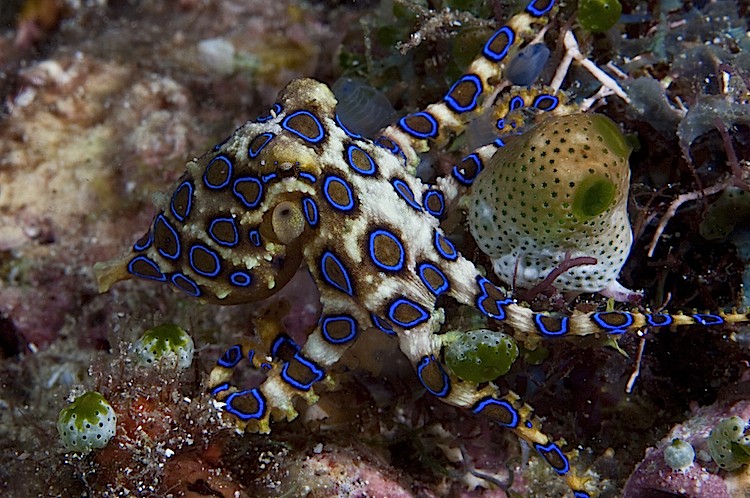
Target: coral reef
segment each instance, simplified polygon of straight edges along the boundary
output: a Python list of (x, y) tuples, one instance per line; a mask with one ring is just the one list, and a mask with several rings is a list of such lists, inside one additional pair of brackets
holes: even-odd
[[(229, 136), (236, 127), (268, 108), (290, 79), (311, 76), (331, 84), (342, 74), (363, 78), (392, 102), (400, 116), (441, 99), (497, 26), (515, 12), (504, 2), (449, 2), (429, 8), (409, 2), (320, 3), (219, 0), (72, 2), (27, 0), (4, 2), (0, 17), (0, 309), (0, 493), (9, 496), (280, 496), (533, 496), (569, 496), (567, 486), (515, 435), (427, 396), (390, 334), (368, 330), (329, 373), (332, 383), (314, 406), (295, 402), (298, 420), (274, 424), (271, 435), (238, 435), (218, 417), (219, 407), (206, 388), (209, 373), (226, 348), (258, 332), (252, 328), (262, 310), (284, 308), (283, 327), (300, 346), (320, 314), (319, 292), (307, 271), (296, 273), (279, 296), (248, 306), (222, 307), (196, 302), (165, 289), (131, 281), (99, 296), (91, 267), (132, 244), (165, 200), (163, 193), (178, 180), (186, 161)], [(631, 181), (628, 211), (634, 234), (630, 256), (617, 279), (631, 289), (643, 289), (644, 300), (655, 309), (668, 301), (670, 310), (716, 310), (737, 301), (747, 266), (727, 241), (746, 248), (737, 231), (707, 241), (698, 234), (705, 215), (727, 227), (735, 216), (722, 208), (721, 192), (745, 191), (750, 132), (747, 90), (748, 61), (747, 6), (739, 2), (678, 3), (625, 0), (621, 19), (605, 33), (588, 33), (575, 28), (580, 50), (562, 87), (577, 105), (603, 85), (584, 64), (598, 64), (629, 98), (609, 97), (591, 103), (640, 142), (630, 157)], [(749, 419), (747, 385), (739, 380), (747, 370), (747, 328), (727, 326), (710, 333), (702, 328), (680, 333), (520, 344), (518, 359), (499, 383), (521, 394), (544, 420), (545, 430), (575, 446), (600, 496), (741, 496), (747, 488), (747, 465), (729, 473), (708, 460), (707, 435), (726, 417)], [(101, 392), (117, 414), (117, 432), (106, 447), (86, 455), (66, 454), (55, 422), (72, 397), (87, 391)], [(145, 331), (164, 323), (175, 323), (191, 334), (197, 348), (191, 365), (182, 371), (164, 364), (139, 368), (133, 345)], [(418, 171), (426, 179), (448, 173), (479, 137), (463, 136), (426, 155)], [(447, 203), (440, 220), (457, 248), (490, 275), (493, 265), (461, 227), (461, 212)], [(561, 21), (572, 19), (576, 4), (564, 4), (544, 38), (552, 54), (536, 80), (549, 84), (565, 54)], [(528, 299), (535, 310), (591, 310), (604, 307), (603, 299), (585, 294), (572, 301), (540, 295)], [(474, 330), (484, 323), (477, 312), (442, 301), (450, 330)], [(676, 438), (696, 448), (696, 461), (685, 470), (670, 468), (663, 454)], [(257, 387), (260, 370), (235, 371), (232, 383)], [(367, 114), (392, 109), (366, 92)]]
[[(746, 400), (730, 402), (732, 398), (737, 399), (737, 393), (733, 393), (723, 402), (701, 408), (693, 412), (686, 421), (672, 428), (668, 435), (655, 446), (647, 449), (645, 457), (633, 472), (623, 490), (623, 498), (644, 498), (652, 496), (681, 496), (695, 498), (709, 497), (726, 498), (738, 498), (746, 496), (747, 485), (750, 474), (746, 468), (739, 470), (739, 465), (731, 467), (737, 472), (716, 471), (720, 467), (725, 467), (728, 460), (723, 457), (719, 463), (712, 458), (714, 452), (711, 448), (716, 437), (714, 431), (721, 431), (727, 420), (742, 420), (742, 428), (750, 415), (750, 403)], [(670, 450), (674, 447), (675, 439), (695, 449), (690, 455), (697, 458), (694, 463), (690, 457), (690, 465), (675, 468), (668, 464)], [(747, 381), (745, 381), (737, 392), (747, 389)]]

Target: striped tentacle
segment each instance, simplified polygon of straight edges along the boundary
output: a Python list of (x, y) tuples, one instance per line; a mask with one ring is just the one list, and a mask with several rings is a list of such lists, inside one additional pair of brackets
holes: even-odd
[(576, 450), (566, 453), (562, 449), (566, 444), (564, 440), (556, 441), (542, 431), (541, 420), (533, 414), (533, 408), (522, 401), (518, 395), (512, 391), (502, 392), (492, 381), (481, 386), (473, 382), (459, 379), (438, 359), (443, 355), (436, 354), (422, 357), (415, 366), (419, 379), (427, 391), (449, 404), (470, 410), (474, 414), (488, 417), (499, 425), (511, 430), (520, 438), (527, 442), (554, 470), (559, 475), (564, 477), (576, 496), (583, 498), (590, 496), (585, 488), (588, 479), (577, 474), (575, 466), (571, 464), (577, 456)]
[(568, 103), (567, 97), (563, 92), (554, 90), (550, 87), (545, 86), (538, 88), (514, 88), (495, 102), (489, 110), (494, 131), (498, 138), (492, 142), (476, 149), (453, 166), (450, 175), (439, 178), (435, 181), (445, 196), (445, 202), (450, 206), (454, 201), (463, 197), (479, 174), (483, 170), (497, 150), (505, 146), (504, 136), (519, 133), (522, 128), (528, 125), (527, 120), (537, 118), (541, 115), (561, 116), (570, 114), (576, 110), (576, 106)]
[[(278, 376), (280, 362), (265, 354), (264, 347), (255, 338), (244, 338), (224, 352), (211, 372), (208, 384), (211, 393), (217, 401), (225, 404), (221, 413), (232, 419), (233, 424), (241, 431), (266, 434), (271, 432), (270, 423), (272, 415), (274, 419), (286, 418), (291, 419), (297, 417), (297, 412), (289, 402), (277, 404), (277, 396), (269, 395), (270, 379)], [(246, 366), (249, 362), (251, 367), (259, 370), (267, 376), (260, 387), (241, 389), (231, 383), (235, 369)], [(308, 402), (316, 402), (313, 392)]]
[[(410, 114), (400, 119), (397, 124), (389, 126), (375, 143), (382, 142), (390, 148), (394, 146), (405, 154), (407, 168), (413, 171), (419, 163), (419, 153), (428, 151), (431, 144), (444, 144), (453, 136), (465, 128), (467, 123), (483, 112), (482, 104), (487, 95), (503, 87), (505, 69), (509, 59), (538, 32), (538, 27), (546, 23), (549, 14), (554, 8), (554, 0), (532, 0), (527, 6), (525, 12), (517, 15), (493, 34), (485, 44), (479, 57), (471, 63), (466, 73), (457, 80), (448, 91), (441, 102), (432, 104), (421, 111)], [(511, 84), (506, 81), (505, 86)]]
[(538, 336), (544, 338), (551, 338), (571, 336), (583, 336), (595, 334), (618, 335), (647, 329), (656, 330), (666, 327), (693, 325), (710, 326), (738, 324), (750, 322), (750, 314), (736, 311), (712, 313), (671, 313), (667, 312), (643, 313), (636, 311), (606, 311), (589, 313), (575, 312), (570, 316), (535, 312), (524, 306), (513, 303), (505, 307), (506, 322), (514, 329), (516, 337), (521, 341), (527, 336)]

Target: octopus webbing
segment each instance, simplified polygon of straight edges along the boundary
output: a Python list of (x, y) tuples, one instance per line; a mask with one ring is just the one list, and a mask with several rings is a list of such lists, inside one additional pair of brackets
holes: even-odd
[[(624, 211), (628, 153), (615, 124), (595, 114), (565, 118), (579, 109), (564, 103), (564, 95), (548, 89), (514, 90), (495, 103), (483, 101), (502, 77), (508, 60), (531, 41), (555, 6), (552, 0), (534, 0), (490, 37), (478, 57), (438, 102), (398, 120), (372, 142), (343, 126), (336, 112), (336, 100), (327, 85), (310, 78), (291, 81), (268, 112), (243, 126), (199, 159), (187, 162), (187, 170), (146, 233), (122, 259), (96, 265), (99, 288), (104, 292), (117, 281), (134, 277), (166, 283), (192, 297), (219, 304), (253, 303), (279, 292), (302, 265), (308, 269), (319, 290), (322, 309), (318, 323), (302, 346), (283, 333), (281, 326), (227, 350), (210, 376), (210, 389), (241, 429), (268, 433), (271, 419), (295, 418), (294, 397), (315, 401), (315, 384), (327, 381), (327, 371), (367, 329), (376, 329), (395, 336), (426, 391), (446, 402), (488, 417), (528, 442), (567, 482), (577, 497), (590, 496), (586, 478), (578, 475), (571, 455), (542, 431), (540, 421), (518, 396), (489, 382), (478, 383), (458, 377), (444, 362), (443, 311), (436, 303), (445, 296), (475, 309), (522, 337), (554, 338), (595, 334), (618, 335), (644, 328), (694, 324), (713, 325), (748, 321), (748, 314), (732, 312), (677, 314), (624, 311), (573, 312), (568, 315), (534, 311), (514, 301), (509, 292), (489, 278), (458, 250), (439, 225), (448, 208), (465, 194), (470, 203), (493, 201), (492, 184), (499, 168), (507, 168), (502, 149), (532, 150), (544, 130), (564, 129), (571, 122), (600, 129), (600, 144), (591, 157), (611, 152), (617, 174), (598, 168), (580, 181), (595, 194), (548, 211), (562, 220), (570, 213), (581, 218), (612, 215), (629, 234)], [(421, 152), (443, 145), (486, 109), (508, 119), (521, 120), (516, 110), (527, 107), (555, 120), (507, 140), (499, 139), (467, 156), (433, 186), (413, 176)], [(592, 231), (577, 232), (576, 244), (588, 237), (602, 237), (596, 257), (608, 270), (589, 279), (597, 288), (580, 284), (584, 290), (600, 290), (612, 284), (629, 250), (629, 236), (611, 245), (607, 219), (587, 225)], [(542, 221), (533, 221), (533, 207), (509, 198), (507, 209), (526, 216), (541, 229), (523, 228), (528, 247), (545, 251), (559, 239), (545, 235)], [(241, 389), (228, 383), (233, 369), (245, 358), (268, 375), (259, 388)], [(524, 222), (497, 205), (487, 208), (498, 229), (520, 234), (514, 224)], [(493, 238), (474, 212), (473, 233), (490, 256), (497, 259)], [(510, 184), (527, 181), (520, 176), (509, 179)], [(539, 264), (544, 270), (559, 260)], [(553, 181), (564, 173), (549, 172)]]

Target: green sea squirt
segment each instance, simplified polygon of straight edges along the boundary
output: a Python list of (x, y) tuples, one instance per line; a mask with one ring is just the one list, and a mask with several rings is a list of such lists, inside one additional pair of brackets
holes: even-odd
[(187, 332), (175, 324), (162, 324), (146, 331), (134, 344), (134, 350), (140, 365), (149, 365), (171, 358), (175, 360), (178, 369), (187, 369), (192, 362), (194, 351), (194, 342)]
[(86, 454), (95, 449), (100, 449), (105, 447), (115, 434), (117, 418), (112, 407), (102, 394), (93, 391), (89, 391), (75, 399), (69, 406), (61, 410), (57, 423), (57, 428), (63, 444), (68, 451)]
[(627, 210), (630, 173), (628, 159), (632, 149), (615, 123), (605, 116), (597, 114), (577, 114), (549, 119), (521, 135), (508, 138), (505, 145), (494, 154), (487, 168), (477, 178), (469, 198), (469, 217), (470, 229), (481, 250), (492, 258), (495, 273), (506, 282), (513, 282), (521, 288), (532, 288), (568, 259), (579, 257), (593, 257), (597, 264), (576, 266), (559, 276), (555, 284), (561, 291), (598, 292), (625, 302), (634, 293), (617, 282), (617, 277), (630, 252), (632, 236)]
[(674, 439), (671, 444), (664, 449), (664, 461), (675, 471), (683, 472), (692, 466), (695, 459), (695, 451), (691, 444), (681, 439)]
[(731, 471), (738, 469), (743, 465), (750, 463), (750, 434), (746, 433), (747, 426), (746, 421), (736, 415), (719, 422), (711, 432), (708, 439), (709, 450), (714, 461), (724, 470)]

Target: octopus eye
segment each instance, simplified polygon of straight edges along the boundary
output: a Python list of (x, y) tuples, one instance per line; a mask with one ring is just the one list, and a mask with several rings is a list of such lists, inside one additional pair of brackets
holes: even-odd
[(300, 206), (290, 201), (284, 201), (276, 205), (272, 214), (272, 226), (274, 233), (280, 242), (284, 244), (289, 244), (300, 236), (304, 230), (305, 226), (305, 218)]

